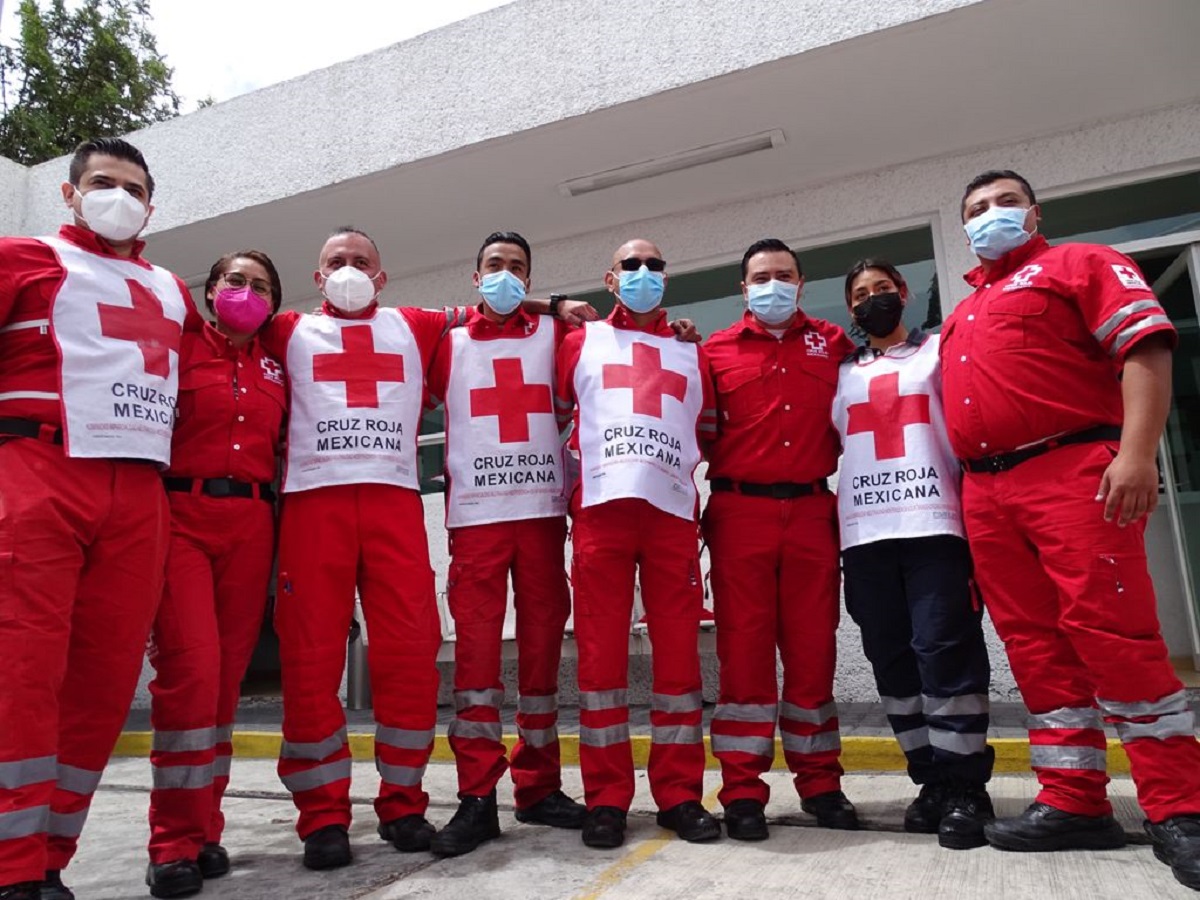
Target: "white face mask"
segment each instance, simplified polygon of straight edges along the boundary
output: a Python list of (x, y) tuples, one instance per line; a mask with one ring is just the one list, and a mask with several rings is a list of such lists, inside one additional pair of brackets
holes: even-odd
[(86, 194), (75, 189), (81, 198), (81, 217), (93, 232), (112, 242), (122, 242), (132, 239), (142, 231), (149, 217), (149, 211), (141, 202), (122, 188), (91, 189)]
[(376, 297), (378, 292), (373, 279), (360, 270), (352, 266), (343, 266), (325, 277), (322, 293), (334, 306), (345, 312), (356, 312), (367, 308)]

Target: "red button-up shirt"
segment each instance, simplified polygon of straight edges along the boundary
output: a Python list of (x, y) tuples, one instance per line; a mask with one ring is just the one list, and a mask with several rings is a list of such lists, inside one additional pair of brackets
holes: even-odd
[(841, 443), (831, 417), (840, 363), (856, 347), (841, 327), (824, 320), (807, 317), (802, 311), (779, 339), (762, 327), (748, 311), (741, 321), (710, 336), (706, 344), (716, 388), (718, 436), (709, 453), (708, 477), (755, 483), (810, 482), (829, 476), (836, 468)]
[(940, 345), (946, 423), (954, 453), (961, 458), (975, 458), (1011, 451), (1056, 436), (1100, 425), (1118, 425), (1124, 420), (1119, 374), (1127, 354), (1149, 335), (1164, 333), (1175, 343), (1175, 330), (1133, 260), (1107, 247), (1087, 244), (1050, 245), (1038, 236), (986, 268), (978, 267), (965, 277), (976, 291), (958, 305), (945, 323)]
[[(59, 353), (48, 327), (44, 324), (50, 317), (51, 305), (67, 274), (54, 250), (44, 242), (30, 238), (0, 238), (0, 417), (29, 419), (57, 428), (62, 426), (61, 400), (30, 395), (59, 394)], [(63, 225), (58, 233), (61, 239), (99, 256), (118, 258), (104, 239), (87, 229), (72, 225)], [(203, 324), (184, 283), (176, 279), (187, 310), (184, 327), (185, 332), (197, 332)], [(149, 270), (150, 265), (140, 257), (144, 242), (136, 241), (130, 261)]]
[(274, 478), (287, 399), (282, 366), (264, 351), (258, 338), (239, 349), (209, 323), (200, 334), (185, 334), (181, 356), (179, 397), (169, 476), (196, 478), (231, 478), (245, 482), (270, 483)]

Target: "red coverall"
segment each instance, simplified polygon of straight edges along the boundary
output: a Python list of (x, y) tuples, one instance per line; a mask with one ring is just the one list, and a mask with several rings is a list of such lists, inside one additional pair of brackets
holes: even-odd
[[(146, 639), (161, 595), (168, 530), (168, 510), (157, 466), (128, 460), (67, 457), (53, 437), (61, 425), (58, 349), (44, 322), (65, 275), (54, 251), (41, 242), (19, 238), (0, 239), (0, 418), (43, 423), (43, 440), (0, 435), (0, 656), (6, 674), (0, 696), (0, 885), (41, 880), (46, 871), (65, 868), (73, 855), (95, 788), (123, 725), (141, 670)], [(87, 229), (64, 225), (58, 237), (98, 256), (113, 256), (107, 243)], [(201, 322), (181, 281), (190, 330)], [(136, 242), (132, 259), (141, 266), (142, 243)]]
[[(166, 477), (171, 514), (166, 586), (154, 625), (149, 656), (157, 675), (150, 685), (154, 734), (151, 758), (154, 786), (150, 800), (150, 859), (155, 864), (195, 858), (205, 843), (220, 843), (224, 820), (220, 807), (229, 776), (232, 730), (241, 681), (261, 631), (274, 553), (274, 507), (271, 483), (275, 479), (281, 427), (287, 401), (281, 365), (264, 352), (257, 338), (239, 349), (208, 323), (201, 333), (185, 337), (181, 357), (178, 413), (172, 445), (172, 462)], [(251, 496), (228, 495), (231, 489)]]
[[(506, 768), (511, 768), (516, 808), (531, 807), (562, 787), (557, 721), (558, 675), (565, 625), (570, 613), (570, 596), (565, 572), (564, 551), (567, 530), (564, 516), (556, 516), (464, 526), (449, 530), (451, 560), (446, 594), (456, 630), (454, 684), (457, 720), (448, 737), (455, 756), (460, 794), (481, 797), (493, 791)], [(501, 737), (500, 706), (504, 696), (501, 675), (501, 647), (510, 572), (513, 580), (518, 656), (518, 740), (508, 761)], [(502, 324), (495, 324), (474, 307), (468, 314), (466, 326), (472, 340), (526, 337), (532, 318), (520, 308)], [(450, 334), (445, 334), (428, 377), (433, 402), (446, 397), (450, 368)], [(540, 327), (555, 327), (557, 343), (566, 332), (566, 324), (542, 316)], [(447, 428), (447, 441), (468, 440), (469, 436), (456, 436)]]
[[(721, 689), (720, 700), (711, 727), (712, 750), (721, 763), (723, 784), (719, 799), (725, 807), (739, 798), (767, 802), (770, 787), (759, 777), (773, 764), (776, 717), (780, 720), (785, 758), (802, 798), (839, 790), (841, 769), (837, 711), (832, 694), (839, 615), (839, 541), (835, 497), (822, 483), (835, 470), (841, 443), (830, 419), (840, 363), (855, 347), (839, 326), (799, 313), (780, 340), (762, 328), (748, 311), (740, 322), (713, 334), (706, 343), (717, 394), (718, 437), (710, 449), (708, 477), (714, 488), (704, 515), (704, 534), (710, 550)], [(812, 485), (813, 494), (784, 499), (748, 494), (750, 490), (779, 483)], [(782, 702), (780, 706), (774, 648), (778, 646), (783, 665)], [(733, 481), (734, 490), (716, 488)]]
[[(1123, 528), (1104, 520), (1096, 491), (1119, 446), (1114, 439), (1062, 445), (1000, 472), (966, 472), (963, 487), (964, 516), (981, 590), (1031, 715), (1031, 761), (1042, 787), (1038, 800), (1070, 813), (1095, 816), (1109, 813), (1102, 718), (1114, 724), (1128, 754), (1140, 804), (1151, 821), (1200, 812), (1200, 754), (1185, 693), (1169, 663), (1160, 631), (1144, 547), (1145, 518)], [(941, 351), (946, 422), (953, 449), (961, 459), (977, 460), (1101, 426), (1118, 426), (1123, 418), (1121, 387), (1117, 377), (1129, 352), (1150, 335), (1176, 336), (1172, 326), (1132, 260), (1106, 247), (1076, 243), (1051, 247), (1040, 235), (984, 270), (981, 266), (966, 276), (976, 291), (956, 307), (943, 329)]]
[[(647, 770), (653, 799), (661, 811), (701, 798), (704, 757), (702, 734), (701, 680), (697, 637), (703, 604), (697, 523), (668, 513), (639, 498), (619, 499), (584, 508), (577, 485), (571, 500), (573, 554), (572, 581), (580, 699), (580, 758), (587, 807), (610, 806), (628, 810), (636, 793), (627, 707), (628, 653), (635, 573), (640, 581), (649, 634), (652, 645), (652, 744)], [(574, 381), (584, 337), (583, 328), (567, 334), (558, 352), (556, 376), (560, 420), (575, 409), (576, 430), (569, 446), (578, 451), (578, 417)], [(712, 393), (706, 358), (701, 350), (702, 413), (697, 423), (698, 436), (706, 441), (714, 430)], [(619, 303), (608, 320), (615, 329), (639, 330), (629, 313)], [(643, 331), (673, 337), (665, 311)]]
[[(376, 762), (383, 778), (374, 807), (381, 823), (425, 811), (429, 800), (420, 783), (433, 746), (438, 682), (436, 656), (442, 639), (420, 495), (415, 490), (379, 483), (348, 483), (288, 493), (283, 500), (280, 527), (279, 571), (274, 623), (280, 642), (284, 697), (283, 748), (278, 770), (300, 813), (296, 829), (301, 838), (327, 825), (349, 825), (351, 815), (349, 794), (351, 769), (344, 710), (337, 693), (345, 663), (356, 585), (360, 592), (370, 640), (369, 667), (376, 721)], [(413, 333), (426, 370), (454, 313), (405, 307), (401, 312)], [(288, 341), (301, 316), (286, 312), (275, 317), (264, 331), (264, 348), (286, 363)], [(326, 302), (324, 315), (362, 319), (374, 314), (374, 305), (361, 316), (346, 316)], [(405, 434), (415, 434), (419, 422), (406, 423)]]

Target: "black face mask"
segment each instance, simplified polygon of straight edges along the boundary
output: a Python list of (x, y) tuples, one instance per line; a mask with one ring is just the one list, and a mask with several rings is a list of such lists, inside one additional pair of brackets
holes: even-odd
[(852, 315), (855, 323), (870, 336), (882, 338), (892, 333), (899, 326), (903, 310), (903, 303), (899, 292), (887, 292), (873, 295), (853, 308)]

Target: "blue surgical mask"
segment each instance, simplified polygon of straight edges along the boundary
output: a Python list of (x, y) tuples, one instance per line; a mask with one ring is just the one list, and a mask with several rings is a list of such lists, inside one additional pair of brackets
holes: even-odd
[(505, 316), (513, 313), (525, 298), (525, 285), (520, 279), (507, 270), (485, 274), (481, 279), (478, 292), (490, 308), (500, 315)]
[(1027, 243), (1032, 237), (1032, 233), (1026, 231), (1024, 225), (1029, 209), (1020, 207), (1002, 207), (994, 206), (964, 224), (964, 228), (969, 239), (972, 250), (980, 259), (995, 260)]
[(622, 304), (635, 313), (649, 313), (661, 304), (665, 286), (663, 273), (650, 272), (646, 265), (633, 272), (622, 271), (619, 276), (618, 292)]
[(747, 303), (750, 311), (759, 321), (768, 326), (782, 325), (797, 312), (798, 284), (772, 280), (764, 283), (754, 283), (747, 285)]

